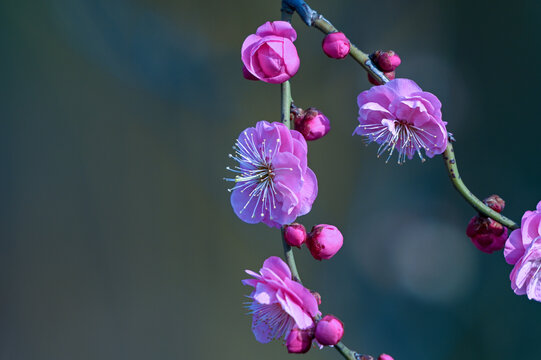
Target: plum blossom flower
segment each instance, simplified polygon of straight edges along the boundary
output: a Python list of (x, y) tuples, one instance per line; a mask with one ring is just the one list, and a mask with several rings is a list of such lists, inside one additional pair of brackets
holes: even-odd
[(296, 328), (302, 330), (314, 328), (314, 317), (320, 315), (317, 302), (315, 298), (307, 288), (292, 279), (291, 271), (285, 262), (278, 257), (272, 256), (265, 260), (259, 274), (249, 270), (245, 272), (255, 278), (242, 280), (242, 284), (251, 286), (255, 289), (248, 297), (252, 300), (247, 304), (253, 316), (252, 330), (258, 342), (267, 343), (274, 339), (287, 337), (292, 329)]
[(428, 92), (424, 92), (416, 83), (408, 79), (395, 79), (384, 85), (376, 86), (359, 94), (358, 99), (360, 125), (355, 129), (354, 134), (366, 136), (369, 142), (375, 142), (379, 144), (378, 157), (388, 150), (387, 162), (396, 150), (398, 154), (398, 164), (404, 163), (406, 158), (412, 159), (416, 152), (423, 162), (422, 149), (430, 159), (435, 155), (443, 153), (447, 145), (447, 139), (446, 122), (442, 121), (441, 104), (437, 97)]
[(541, 301), (541, 204), (541, 200), (534, 211), (526, 211), (522, 217), (521, 228), (513, 231), (510, 235), (505, 245), (504, 254), (506, 261), (514, 267), (510, 275), (511, 287), (517, 295), (522, 295), (526, 294), (530, 300)]
[(236, 154), (230, 154), (231, 158), (238, 162), (238, 166), (227, 169), (238, 174), (234, 178), (224, 179), (236, 183), (232, 190), (231, 203), (234, 211), (239, 218), (245, 222), (254, 224), (262, 222), (271, 227), (279, 227), (293, 222), (299, 216), (306, 214), (310, 211), (318, 191), (316, 176), (307, 165), (307, 144), (301, 133), (288, 129), (283, 123), (260, 121), (253, 127), (248, 128), (240, 134), (234, 147)]
[(241, 58), (244, 64), (244, 77), (249, 78), (247, 72), (262, 81), (269, 83), (282, 83), (288, 80), (295, 75), (299, 68), (300, 62), (297, 51), (293, 43), (296, 39), (297, 35), (291, 24), (285, 21), (276, 21), (272, 22), (267, 22), (259, 27), (255, 33), (248, 36), (243, 43), (241, 51)]

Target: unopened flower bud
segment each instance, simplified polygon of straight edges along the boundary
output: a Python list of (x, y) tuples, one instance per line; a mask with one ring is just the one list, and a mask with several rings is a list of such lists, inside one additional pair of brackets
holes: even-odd
[(306, 241), (307, 235), (306, 228), (301, 224), (297, 223), (293, 223), (284, 227), (284, 236), (285, 240), (288, 245), (293, 246), (300, 248), (302, 244)]
[(350, 48), (350, 43), (346, 36), (341, 32), (335, 32), (326, 35), (322, 43), (322, 47), (324, 52), (328, 57), (336, 59), (340, 59), (344, 58), (349, 54)]
[(339, 251), (343, 244), (343, 237), (340, 231), (333, 225), (321, 224), (313, 227), (311, 232), (308, 236), (307, 241), (307, 245), (313, 257), (318, 260), (327, 259), (331, 258)]
[(479, 215), (478, 214), (471, 219), (467, 227), (466, 233), (476, 247), (480, 250), (486, 253), (493, 253), (494, 251), (501, 250), (505, 245), (508, 233), (508, 229), (506, 227), (490, 218)]
[(309, 351), (311, 347), (314, 336), (314, 332), (313, 328), (302, 330), (295, 326), (290, 332), (286, 339), (286, 343), (287, 349), (289, 353), (305, 353)]
[(322, 345), (327, 346), (333, 346), (337, 344), (342, 338), (344, 333), (344, 329), (343, 324), (339, 319), (332, 315), (326, 315), (317, 323), (315, 333), (315, 337), (318, 342)]
[[(367, 74), (369, 82), (374, 85), (382, 85), (369, 73)], [(394, 71), (390, 71), (392, 72), (384, 72), (384, 74), (387, 78), (389, 80), (394, 80), (396, 75)]]
[(290, 119), (292, 126), (296, 126), (301, 123), (303, 118), (304, 118), (305, 112), (302, 108), (297, 107), (293, 104), (290, 111)]
[(394, 51), (390, 50), (389, 51), (383, 52), (380, 51), (377, 57), (377, 65), (382, 71), (387, 72), (391, 72), (395, 70), (401, 63), (401, 59), (400, 58)]
[(505, 202), (500, 196), (496, 195), (492, 195), (483, 200), (484, 204), (491, 208), (493, 210), (499, 213), (503, 210), (505, 206)]
[(394, 360), (392, 356), (382, 353), (384, 354), (379, 355), (378, 360)]
[(242, 70), (243, 76), (245, 79), (250, 80), (257, 81), (260, 80), (256, 77), (251, 73), (250, 73), (246, 67), (247, 66), (243, 66)]
[(295, 118), (294, 128), (302, 134), (307, 141), (311, 141), (316, 140), (326, 135), (330, 130), (330, 122), (328, 118), (316, 108), (308, 108), (304, 113), (304, 117), (300, 118), (299, 116)]

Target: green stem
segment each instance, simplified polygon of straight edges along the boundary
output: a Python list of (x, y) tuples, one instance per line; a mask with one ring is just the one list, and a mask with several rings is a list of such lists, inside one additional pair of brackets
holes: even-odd
[(284, 251), (284, 255), (287, 263), (291, 271), (292, 275), (292, 279), (297, 282), (302, 284), (302, 282), (296, 266), (296, 264), (292, 247), (285, 241), (284, 231), (284, 227), (281, 228), (283, 244)]
[(349, 360), (357, 360), (357, 353), (351, 350), (341, 342), (340, 342), (334, 346), (337, 351), (345, 358)]
[(511, 229), (518, 229), (519, 227), (515, 222), (495, 211), (486, 205), (472, 193), (466, 186), (462, 180), (458, 170), (452, 142), (449, 141), (446, 149), (443, 154), (443, 158), (451, 181), (456, 190), (458, 191), (467, 202), (480, 213), (494, 220)]
[(285, 125), (290, 129), (292, 128), (291, 125), (290, 118), (291, 106), (292, 102), (291, 89), (289, 81), (285, 81), (285, 82), (281, 84), (281, 122)]

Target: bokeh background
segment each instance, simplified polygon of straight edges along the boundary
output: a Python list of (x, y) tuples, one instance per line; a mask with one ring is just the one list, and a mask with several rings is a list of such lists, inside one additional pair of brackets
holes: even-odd
[[(254, 340), (243, 303), (251, 288), (241, 286), (244, 268), (258, 270), (266, 256), (282, 254), (279, 232), (264, 225), (245, 225), (231, 212), (225, 166), (232, 164), (227, 156), (239, 132), (259, 120), (279, 120), (279, 86), (247, 81), (241, 77), (240, 47), (243, 39), (265, 21), (279, 19), (280, 1), (64, 0), (33, 1), (5, 0), (0, 2), (1, 141), (0, 350), (1, 360), (172, 359), (289, 359), (280, 341), (262, 346)], [(539, 359), (541, 305), (511, 292), (508, 276), (511, 269), (500, 253), (489, 255), (477, 251), (463, 232), (474, 211), (453, 191), (440, 157), (423, 163), (416, 159), (400, 166), (376, 158), (376, 145), (365, 147), (360, 137), (351, 137), (357, 117), (356, 95), (369, 87), (364, 71), (352, 60), (329, 60), (320, 49), (322, 34), (293, 17), (302, 67), (292, 81), (293, 96), (298, 107), (318, 106), (332, 121), (332, 132), (322, 140), (309, 144), (309, 164), (319, 178), (319, 195), (310, 214), (300, 219), (308, 228), (317, 223), (337, 224), (346, 238), (342, 251), (332, 260), (317, 263), (303, 249), (296, 258), (305, 284), (322, 293), (322, 312), (338, 315), (346, 324), (345, 344), (373, 356), (385, 351), (400, 359)], [(310, 2), (366, 52), (392, 48), (404, 59), (397, 75), (410, 78), (442, 99), (444, 119), (458, 140), (455, 147), (462, 176), (474, 193), (484, 197), (496, 192), (508, 201), (505, 213), (517, 221), (541, 199), (539, 152), (539, 46), (541, 5), (537, 1), (503, 2), (423, 0), (402, 1), (314, 0)], [(311, 350), (306, 359), (335, 359), (339, 356), (333, 349)]]

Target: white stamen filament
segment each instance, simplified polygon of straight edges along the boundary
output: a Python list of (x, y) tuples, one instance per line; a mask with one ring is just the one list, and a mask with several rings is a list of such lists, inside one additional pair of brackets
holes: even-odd
[(241, 214), (250, 204), (253, 200), (256, 202), (251, 215), (253, 219), (256, 215), (259, 210), (262, 218), (268, 210), (270, 219), (272, 219), (272, 210), (276, 208), (276, 196), (277, 192), (273, 182), (277, 171), (286, 170), (294, 171), (292, 168), (274, 168), (272, 164), (273, 159), (280, 146), (280, 139), (277, 139), (273, 149), (268, 147), (265, 139), (258, 146), (254, 140), (254, 134), (245, 132), (243, 142), (237, 140), (234, 147), (235, 153), (228, 156), (239, 163), (234, 168), (228, 167), (226, 169), (237, 174), (234, 178), (224, 178), (224, 180), (234, 182), (235, 186), (228, 191), (238, 190), (242, 192), (249, 191), (248, 200), (240, 211)]
[(437, 136), (421, 128), (403, 122), (398, 120), (394, 120), (394, 132), (391, 131), (387, 125), (381, 124), (372, 124), (358, 125), (362, 129), (370, 132), (366, 134), (368, 142), (376, 142), (380, 143), (377, 153), (378, 158), (387, 151), (388, 155), (386, 161), (388, 162), (396, 149), (398, 153), (398, 164), (403, 164), (407, 157), (417, 153), (423, 163), (425, 160), (420, 150), (430, 151), (430, 145), (435, 145)]

